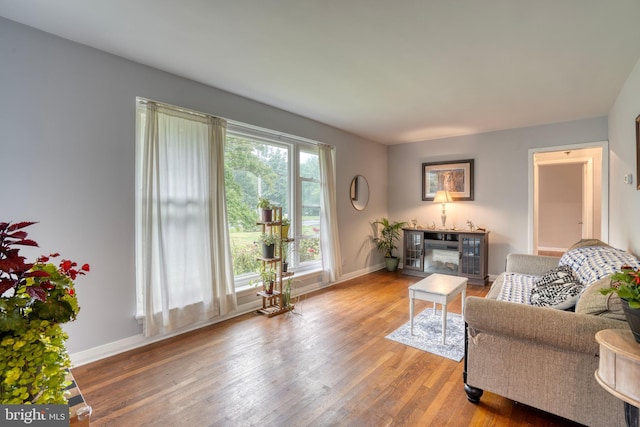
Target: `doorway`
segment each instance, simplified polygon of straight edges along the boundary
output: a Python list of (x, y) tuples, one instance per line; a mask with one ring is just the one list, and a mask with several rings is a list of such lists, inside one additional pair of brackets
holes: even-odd
[(530, 177), (529, 182), (529, 253), (559, 255), (574, 243), (583, 238), (595, 238), (608, 242), (608, 142), (597, 143), (535, 149), (529, 150)]

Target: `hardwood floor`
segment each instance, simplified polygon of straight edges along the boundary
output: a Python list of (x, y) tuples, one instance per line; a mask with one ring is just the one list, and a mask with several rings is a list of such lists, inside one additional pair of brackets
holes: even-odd
[[(486, 392), (477, 406), (468, 402), (463, 390), (462, 375), (463, 362), (458, 363), (383, 338), (408, 320), (408, 302), (407, 287), (420, 279), (382, 270), (303, 297), (298, 301), (295, 312), (271, 318), (249, 314), (100, 361), (73, 369), (74, 375), (88, 403), (93, 407), (92, 426), (419, 426), (559, 426), (576, 425), (568, 421)], [(484, 296), (489, 289), (470, 285), (466, 294)], [(452, 312), (461, 313), (459, 296), (449, 307)], [(427, 302), (416, 300), (416, 313), (427, 307)]]

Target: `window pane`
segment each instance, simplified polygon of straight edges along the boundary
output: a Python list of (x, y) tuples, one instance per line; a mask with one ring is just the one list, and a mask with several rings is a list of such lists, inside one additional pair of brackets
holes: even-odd
[(320, 182), (320, 177), (319, 162), (318, 155), (315, 153), (306, 152), (302, 151), (300, 154), (300, 177), (317, 181)]
[(260, 232), (256, 222), (258, 218), (256, 205), (259, 197), (264, 197), (270, 200), (272, 204), (283, 207), (283, 215), (289, 214), (289, 149), (285, 146), (277, 145), (228, 134), (225, 149), (225, 178), (227, 206), (234, 274), (236, 279), (253, 275), (261, 268), (257, 258), (260, 254), (260, 249), (255, 243), (258, 239)]
[(321, 260), (320, 241), (320, 210), (321, 196), (319, 162), (318, 154), (306, 152), (300, 152), (300, 159), (301, 202), (302, 216), (301, 220), (302, 228), (300, 235), (299, 250), (299, 258), (301, 266), (307, 264)]

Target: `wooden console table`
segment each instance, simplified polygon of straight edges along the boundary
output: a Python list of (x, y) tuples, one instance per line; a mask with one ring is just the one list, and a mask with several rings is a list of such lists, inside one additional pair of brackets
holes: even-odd
[(600, 346), (600, 355), (599, 368), (595, 373), (596, 380), (605, 390), (624, 401), (625, 418), (627, 425), (637, 427), (639, 423), (640, 389), (640, 343), (636, 342), (630, 330), (616, 329), (608, 329), (597, 332), (595, 338)]

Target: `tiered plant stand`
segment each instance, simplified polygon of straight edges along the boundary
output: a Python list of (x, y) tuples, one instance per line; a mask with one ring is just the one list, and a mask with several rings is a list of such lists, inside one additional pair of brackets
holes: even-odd
[(294, 272), (284, 272), (282, 267), (283, 253), (286, 244), (295, 241), (282, 234), (282, 207), (275, 207), (273, 210), (273, 221), (269, 222), (257, 222), (262, 228), (262, 233), (267, 233), (276, 234), (278, 238), (276, 244), (274, 254), (274, 258), (269, 258), (259, 257), (258, 259), (262, 264), (262, 269), (271, 268), (275, 268), (276, 272), (276, 279), (272, 293), (268, 293), (263, 289), (256, 294), (262, 298), (262, 307), (257, 312), (271, 317), (293, 310), (295, 306), (289, 301), (286, 306), (283, 303), (283, 280), (294, 275)]

